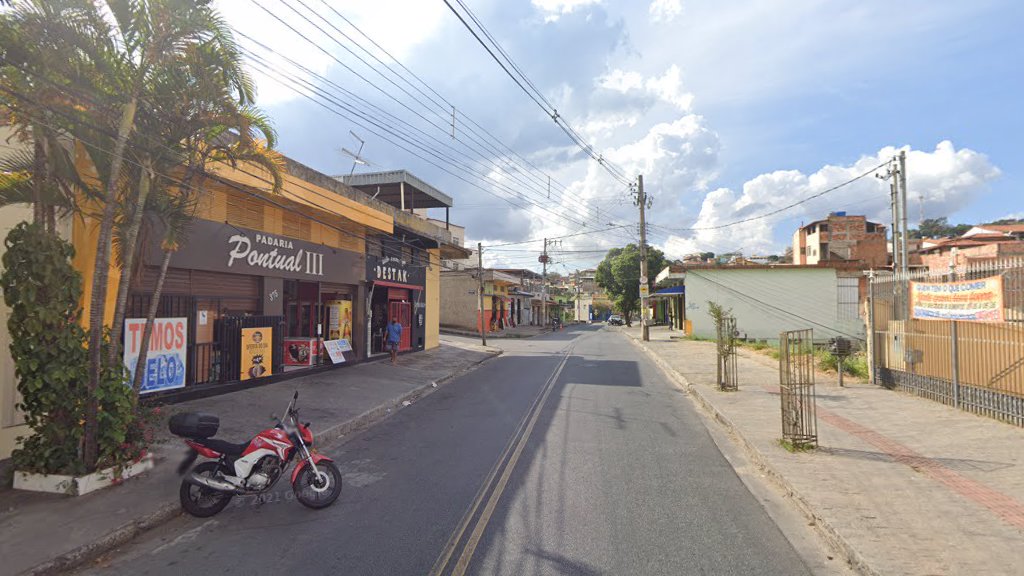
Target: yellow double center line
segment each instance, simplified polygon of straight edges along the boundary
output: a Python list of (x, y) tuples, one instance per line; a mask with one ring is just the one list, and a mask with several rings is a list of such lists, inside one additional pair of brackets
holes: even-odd
[[(564, 353), (560, 362), (548, 379), (496, 464), (489, 474), (458, 528), (452, 535), (429, 574), (433, 576), (449, 575), (454, 576), (464, 576), (468, 568), (473, 555), (519, 459), (529, 439), (543, 407), (547, 400), (575, 345), (575, 341)], [(457, 551), (461, 551), (453, 565), (452, 560)], [(471, 524), (473, 528), (466, 536)]]

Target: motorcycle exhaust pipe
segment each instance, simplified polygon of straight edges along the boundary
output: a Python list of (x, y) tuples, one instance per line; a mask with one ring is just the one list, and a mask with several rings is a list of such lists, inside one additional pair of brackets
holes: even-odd
[(228, 492), (234, 494), (240, 494), (244, 492), (233, 484), (225, 480), (203, 476), (199, 476), (194, 473), (190, 473), (185, 480), (192, 484), (204, 487), (221, 492)]

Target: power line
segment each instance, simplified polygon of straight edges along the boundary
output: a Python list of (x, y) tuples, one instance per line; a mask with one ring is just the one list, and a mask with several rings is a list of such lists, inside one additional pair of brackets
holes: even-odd
[[(624, 185), (628, 185), (630, 181), (621, 170), (595, 151), (592, 145), (586, 143), (576, 130), (569, 124), (535, 87), (535, 86), (493, 38), (483, 25), (463, 2), (457, 0), (462, 8), (474, 21), (483, 33), (490, 38), (492, 43), (505, 57), (509, 65), (515, 68), (519, 73), (519, 77), (511, 72), (506, 65), (451, 3), (449, 0), (444, 0), (446, 5), (491, 57), (528, 97), (550, 117), (569, 137), (572, 141), (593, 159), (597, 161), (610, 175)], [(523, 85), (524, 81), (534, 88), (534, 92)]]
[(780, 213), (830, 193), (846, 186), (874, 173), (879, 169), (891, 163), (891, 160), (887, 160), (876, 166), (846, 181), (790, 204), (769, 212), (728, 223), (714, 226), (702, 227), (677, 228), (662, 226), (656, 227), (669, 231), (698, 231), (717, 230), (769, 217)]
[[(384, 90), (340, 60), (317, 43), (313, 42), (296, 28), (286, 22), (278, 15), (256, 0), (251, 2), (280, 23), (322, 52), (343, 67), (388, 97), (396, 102), (439, 131), (443, 131), (443, 128), (410, 107), (399, 99), (389, 91)], [(351, 54), (372, 70), (408, 96), (415, 99), (415, 98), (410, 92), (399, 85), (346, 46), (287, 2), (283, 2), (284, 5), (298, 15), (322, 34), (329, 38)], [(580, 227), (585, 227), (586, 223), (581, 220), (574, 220), (573, 218), (563, 215), (558, 216)], [(318, 17), (343, 36), (351, 41), (353, 40), (341, 31), (328, 20), (322, 16)], [(451, 146), (446, 143), (438, 141), (436, 138), (407, 123), (406, 124), (431, 138), (442, 145), (454, 150)], [(241, 32), (240, 35), (257, 44), (263, 48), (276, 54), (276, 52)], [(531, 187), (512, 173), (510, 177), (516, 180), (525, 187), (536, 192), (536, 188)], [(337, 85), (323, 77), (303, 67), (306, 72), (319, 78), (337, 87)], [(436, 156), (435, 150), (417, 141), (420, 148)], [(546, 206), (542, 206), (537, 202), (529, 202), (535, 205), (554, 214), (552, 210)], [(387, 68), (384, 63), (367, 51), (374, 59)], [(302, 7), (309, 8), (302, 0), (298, 0)], [(474, 149), (473, 151), (482, 158), (484, 157), (479, 151)], [(455, 162), (450, 157), (446, 157), (444, 161)], [(311, 86), (309, 88), (315, 90), (321, 90), (319, 87)], [(264, 65), (273, 69), (273, 66), (264, 62)], [(341, 88), (342, 91), (354, 96), (352, 93)], [(459, 141), (463, 145), (473, 149), (464, 142)], [(379, 110), (383, 110), (366, 102), (371, 106)], [(510, 191), (513, 195), (517, 195), (517, 191)], [(380, 127), (394, 133), (386, 127), (382, 126)], [(365, 52), (366, 49), (360, 46)], [(558, 208), (565, 208), (563, 205)], [(417, 89), (421, 94), (421, 90)], [(292, 87), (286, 84), (287, 87)], [(500, 167), (497, 168), (502, 171)]]
[[(404, 240), (394, 238), (397, 242), (386, 243), (376, 238), (355, 233), (311, 215), (303, 211), (276, 201), (271, 198), (247, 189), (223, 178), (212, 175), (206, 176), (236, 191), (262, 200), (281, 209), (294, 213), (351, 237), (377, 247), (386, 255), (390, 250), (392, 256), (403, 257), (404, 253), (388, 245), (399, 244), (426, 254), (426, 261), (431, 263), (431, 256), (427, 249)], [(183, 187), (195, 191), (202, 191), (203, 189), (168, 174), (154, 171), (154, 175), (163, 178), (179, 187)], [(81, 137), (75, 137), (77, 141), (90, 148), (109, 154), (113, 151)], [(302, 201), (326, 213), (350, 220), (344, 216), (336, 213), (320, 204), (303, 198)], [(25, 112), (26, 116), (33, 118), (36, 123), (55, 131), (61, 131), (58, 127), (49, 124), (34, 114)], [(272, 181), (260, 175), (235, 167), (238, 171), (255, 178), (269, 185), (273, 185)], [(112, 137), (116, 135), (105, 127), (89, 122), (83, 122)], [(22, 100), (28, 100), (25, 96), (0, 85), (0, 90)], [(124, 162), (142, 169), (142, 164), (125, 154)], [(323, 197), (318, 191), (299, 184), (299, 187)], [(67, 117), (60, 110), (50, 107), (48, 111)], [(444, 265), (443, 259), (439, 259), (439, 265), (443, 268), (451, 268)], [(168, 146), (159, 145), (169, 150)]]
[(849, 334), (838, 329), (807, 318), (754, 297), (745, 292), (740, 291), (702, 275), (692, 269), (688, 269), (686, 274), (695, 276), (746, 299), (758, 304), (771, 308), (787, 316), (793, 317), (828, 330), (851, 338), (857, 340), (864, 341), (864, 338), (854, 335)]

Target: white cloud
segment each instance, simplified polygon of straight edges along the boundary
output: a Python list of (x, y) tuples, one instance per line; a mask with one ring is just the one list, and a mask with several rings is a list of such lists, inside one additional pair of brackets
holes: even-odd
[[(740, 250), (747, 254), (780, 252), (788, 241), (794, 218), (818, 219), (831, 211), (845, 210), (882, 223), (890, 223), (888, 183), (869, 175), (845, 187), (774, 216), (720, 229), (704, 230), (672, 235), (664, 247), (673, 258), (699, 251), (726, 252)], [(767, 213), (851, 179), (894, 156), (899, 149), (887, 147), (848, 166), (828, 165), (809, 175), (793, 170), (772, 172), (760, 175), (744, 183), (741, 195), (728, 188), (719, 188), (707, 194), (692, 228), (709, 228)], [(1000, 171), (982, 154), (966, 148), (957, 150), (949, 140), (938, 143), (933, 151), (907, 150), (908, 198), (911, 205), (922, 196), (925, 218), (948, 215), (966, 206), (987, 190), (988, 183), (1000, 175)]]
[(539, 9), (545, 14), (545, 21), (550, 22), (557, 21), (560, 16), (571, 13), (577, 9), (589, 5), (600, 4), (602, 0), (532, 0), (532, 4)]
[[(229, 0), (216, 0), (215, 5), (232, 28), (266, 45), (281, 56), (268, 53), (239, 35), (236, 39), (242, 46), (258, 54), (275, 68), (308, 81), (313, 80), (311, 75), (294, 68), (284, 60), (284, 56), (300, 63), (317, 74), (324, 75), (333, 67), (339, 66), (335, 60), (300, 37), (265, 11), (251, 4), (243, 4)], [(335, 9), (401, 61), (419, 45), (435, 35), (447, 13), (443, 4), (432, 2), (409, 2), (402, 5), (400, 17), (395, 15), (395, 7), (389, 3), (370, 0), (353, 0)], [(362, 64), (302, 18), (281, 4), (270, 3), (266, 6), (279, 18), (337, 58), (358, 69)], [(387, 63), (387, 57), (360, 34), (331, 11), (324, 9), (306, 17), (370, 61), (368, 56), (353, 46), (320, 18), (320, 15)], [(262, 107), (301, 98), (295, 91), (255, 68), (250, 61), (249, 68), (258, 86), (258, 102)]]
[(598, 87), (626, 94), (638, 92), (671, 104), (680, 110), (685, 112), (691, 110), (694, 98), (693, 94), (683, 90), (682, 77), (679, 67), (673, 64), (665, 72), (662, 76), (653, 76), (645, 79), (640, 73), (633, 71), (628, 72), (617, 68), (597, 79)]
[(667, 23), (671, 22), (682, 13), (683, 8), (680, 0), (653, 0), (649, 7), (649, 12), (652, 22), (662, 22)]

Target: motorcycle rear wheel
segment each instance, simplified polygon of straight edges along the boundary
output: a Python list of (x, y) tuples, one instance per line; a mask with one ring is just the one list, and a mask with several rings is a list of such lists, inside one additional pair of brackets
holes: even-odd
[(334, 462), (323, 460), (315, 465), (320, 476), (307, 464), (293, 482), (292, 487), (298, 501), (309, 508), (320, 509), (331, 505), (340, 495), (342, 491), (342, 475)]
[[(219, 513), (229, 504), (233, 495), (190, 483), (186, 478), (182, 482), (179, 493), (181, 506), (188, 513), (196, 517), (204, 518), (213, 516)], [(216, 477), (221, 467), (220, 462), (207, 461), (201, 463), (191, 470), (191, 473), (201, 476)]]

